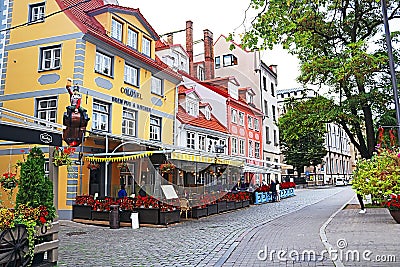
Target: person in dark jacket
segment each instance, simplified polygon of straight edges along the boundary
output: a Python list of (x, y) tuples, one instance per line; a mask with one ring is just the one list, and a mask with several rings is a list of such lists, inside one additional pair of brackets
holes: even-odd
[(274, 180), (271, 181), (270, 189), (272, 193), (272, 201), (274, 202), (276, 201), (277, 191), (276, 184)]
[(121, 188), (118, 193), (118, 198), (122, 198), (127, 197), (127, 193), (125, 189), (125, 185), (121, 185)]

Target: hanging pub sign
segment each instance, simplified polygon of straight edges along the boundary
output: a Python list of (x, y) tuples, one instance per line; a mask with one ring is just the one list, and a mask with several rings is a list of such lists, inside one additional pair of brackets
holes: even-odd
[(37, 144), (53, 146), (62, 146), (62, 135), (57, 133), (43, 131), (24, 127), (9, 125), (1, 123), (0, 126), (0, 140), (5, 140), (33, 144)]

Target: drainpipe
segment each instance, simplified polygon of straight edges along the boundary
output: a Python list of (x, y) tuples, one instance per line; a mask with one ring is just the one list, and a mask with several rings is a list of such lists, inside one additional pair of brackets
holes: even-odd
[[(105, 166), (105, 189), (104, 193), (105, 191), (105, 196), (109, 195), (108, 194), (108, 167), (109, 163), (110, 162), (106, 161)], [(108, 134), (106, 134), (105, 151), (107, 155), (108, 152)]]

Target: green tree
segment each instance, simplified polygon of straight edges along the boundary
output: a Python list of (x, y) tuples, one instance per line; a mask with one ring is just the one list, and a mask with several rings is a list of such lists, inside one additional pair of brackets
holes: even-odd
[(16, 206), (23, 205), (35, 208), (42, 206), (46, 207), (49, 214), (45, 218), (51, 220), (55, 218), (56, 214), (56, 210), (54, 204), (53, 184), (45, 175), (45, 171), (44, 167), (45, 163), (45, 158), (41, 149), (37, 147), (33, 147), (27, 157), (27, 159), (17, 164), (20, 166), (20, 182), (17, 195), (16, 196)]
[[(337, 116), (332, 117), (333, 121), (342, 126), (352, 142), (363, 158), (370, 158), (376, 146), (374, 121), (387, 111), (393, 102), (387, 52), (383, 28), (383, 22), (380, 1), (374, 0), (284, 0), (252, 0), (252, 8), (260, 11), (253, 22), (252, 28), (242, 35), (242, 46), (251, 49), (270, 49), (279, 44), (290, 53), (296, 55), (300, 59), (301, 73), (297, 80), (305, 85), (311, 84), (329, 87), (330, 93), (338, 97), (336, 104), (332, 106)], [(387, 1), (389, 21), (400, 17), (400, 1), (392, 1)], [(392, 32), (392, 41), (394, 45), (398, 40), (398, 32)], [(398, 52), (395, 48), (394, 54), (397, 60)]]
[(281, 150), (285, 158), (286, 163), (294, 166), (299, 177), (303, 171), (304, 166), (315, 166), (321, 163), (327, 152), (324, 144), (326, 130), (325, 123), (316, 116), (315, 115), (315, 109), (320, 100), (319, 97), (306, 100), (289, 101), (285, 106), (285, 114), (280, 117), (278, 123), (280, 134), (280, 140)]

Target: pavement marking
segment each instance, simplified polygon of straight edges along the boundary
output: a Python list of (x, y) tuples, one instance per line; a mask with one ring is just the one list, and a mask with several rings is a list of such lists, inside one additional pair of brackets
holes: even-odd
[[(215, 267), (222, 267), (226, 262), (228, 260), (232, 253), (246, 235), (254, 231), (253, 235), (256, 234), (256, 230), (261, 227), (270, 222), (284, 216), (292, 213), (297, 212), (308, 207), (316, 204), (323, 201), (331, 196), (327, 196), (319, 200), (312, 203), (306, 205), (297, 210), (290, 211), (289, 213), (283, 214), (280, 215), (274, 218), (269, 219), (258, 224), (251, 228), (246, 229), (237, 234), (233, 237), (234, 241), (233, 242), (220, 258), (214, 266)], [(344, 191), (342, 190), (333, 194), (332, 196)], [(354, 197), (354, 196), (344, 205), (344, 206), (351, 201)], [(271, 204), (269, 203), (263, 203), (262, 205)], [(305, 190), (313, 190), (311, 189), (302, 189)], [(342, 264), (340, 267), (344, 267)], [(344, 209), (342, 208), (338, 210)], [(338, 213), (338, 211), (334, 214)]]
[[(355, 197), (356, 196), (352, 196), (345, 204), (329, 217), (327, 221), (321, 226), (319, 233), (321, 240), (327, 250), (329, 251), (333, 249), (333, 247), (328, 241), (326, 234), (326, 228), (328, 225), (338, 213), (344, 209)], [(341, 261), (338, 256), (336, 260), (333, 260), (330, 258), (336, 267), (344, 267), (344, 265), (342, 261)]]

